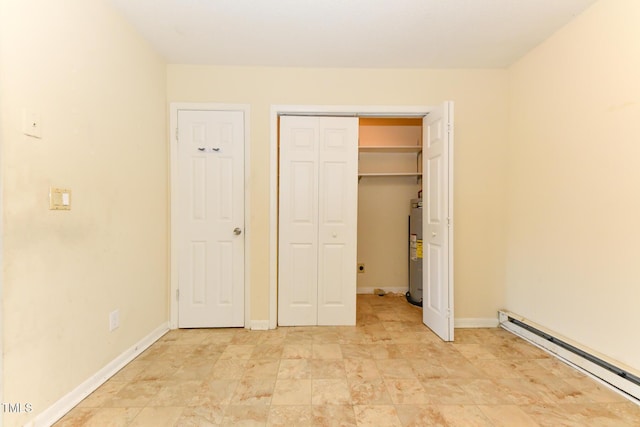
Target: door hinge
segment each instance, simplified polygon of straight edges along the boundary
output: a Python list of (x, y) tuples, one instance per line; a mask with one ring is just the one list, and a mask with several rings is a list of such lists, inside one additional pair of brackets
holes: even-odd
[(178, 140), (178, 134), (179, 136), (178, 128), (176, 128), (175, 131), (175, 138), (177, 142)]
[(176, 291), (176, 300), (179, 301), (180, 291), (178, 288)]
[(447, 226), (450, 227), (451, 227), (451, 218), (449, 217), (447, 217)]

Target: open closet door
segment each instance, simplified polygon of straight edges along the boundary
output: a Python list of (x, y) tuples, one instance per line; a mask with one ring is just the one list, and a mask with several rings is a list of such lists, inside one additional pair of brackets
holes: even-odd
[(423, 323), (445, 341), (454, 341), (453, 290), (453, 136), (453, 102), (446, 102), (426, 115), (423, 124), (423, 194), (424, 202), (423, 207)]

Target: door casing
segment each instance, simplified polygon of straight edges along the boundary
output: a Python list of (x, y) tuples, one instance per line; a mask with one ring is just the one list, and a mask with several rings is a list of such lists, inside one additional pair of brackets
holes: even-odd
[[(294, 115), (306, 115), (321, 116), (325, 115), (338, 116), (381, 117), (422, 117), (428, 114), (436, 108), (432, 106), (400, 106), (350, 105), (272, 105), (270, 111), (270, 213), (269, 271), (269, 328), (274, 330), (277, 326), (278, 257), (278, 117), (283, 114)], [(450, 277), (453, 281), (453, 271), (450, 271)]]
[(246, 212), (250, 212), (251, 189), (247, 184), (250, 180), (250, 106), (246, 104), (189, 103), (170, 103), (170, 112), (169, 143), (170, 149), (169, 156), (170, 160), (170, 234), (171, 238), (170, 249), (170, 318), (169, 325), (171, 329), (176, 329), (178, 325), (178, 305), (177, 301), (178, 281), (178, 248), (173, 242), (177, 242), (177, 213), (176, 198), (171, 197), (172, 194), (177, 194), (178, 159), (177, 142), (178, 110), (214, 111), (238, 111), (243, 113), (244, 119), (244, 201), (245, 217), (243, 234), (245, 239), (244, 254), (244, 328), (251, 328), (250, 297), (250, 270), (251, 224), (247, 217)]

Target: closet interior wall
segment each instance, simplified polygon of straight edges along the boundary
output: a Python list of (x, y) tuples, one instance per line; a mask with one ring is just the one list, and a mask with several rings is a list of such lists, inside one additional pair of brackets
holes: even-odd
[[(359, 265), (364, 264), (364, 271), (357, 274), (357, 293), (372, 293), (374, 289), (379, 288), (389, 292), (405, 293), (408, 289), (408, 216), (410, 212), (410, 200), (417, 198), (422, 185), (421, 170), (422, 118), (360, 118), (359, 129), (359, 161), (357, 257)], [(416, 147), (415, 151), (408, 147)]]

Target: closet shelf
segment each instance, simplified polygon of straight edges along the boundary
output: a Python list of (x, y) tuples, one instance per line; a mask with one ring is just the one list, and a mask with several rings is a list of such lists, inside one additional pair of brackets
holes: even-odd
[(422, 150), (422, 146), (359, 146), (358, 148), (360, 152), (377, 153), (420, 153)]
[(385, 176), (422, 176), (422, 172), (373, 172), (371, 173), (358, 173), (359, 178), (360, 177), (364, 177)]

